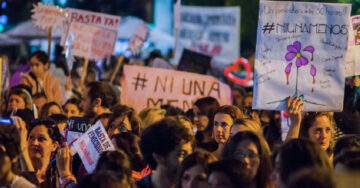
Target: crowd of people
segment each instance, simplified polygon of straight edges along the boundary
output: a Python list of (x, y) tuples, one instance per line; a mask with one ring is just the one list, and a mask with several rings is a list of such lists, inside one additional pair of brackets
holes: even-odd
[[(28, 68), (23, 65), (13, 74), (10, 85), (2, 102), (2, 118), (0, 124), (0, 187), (22, 188), (29, 187), (48, 187), (53, 188), (90, 187), (187, 188), (243, 188), (304, 188), (317, 187), (322, 188), (355, 187), (360, 184), (352, 183), (360, 178), (360, 120), (360, 101), (356, 92), (360, 82), (358, 77), (348, 79), (345, 89), (344, 112), (302, 112), (303, 104), (300, 98), (288, 97), (286, 111), (290, 119), (290, 126), (286, 138), (282, 139), (280, 112), (251, 110), (252, 94), (251, 90), (233, 86), (232, 91), (233, 104), (221, 106), (217, 99), (209, 96), (197, 99), (190, 110), (185, 112), (181, 109), (170, 105), (146, 108), (139, 112), (121, 103), (118, 88), (104, 81), (97, 81), (95, 75), (85, 79), (84, 84), (73, 82), (71, 72), (62, 92), (59, 81), (49, 72), (50, 58), (45, 52), (37, 51), (28, 58)], [(92, 173), (87, 171), (78, 154), (74, 154), (66, 140), (67, 121), (73, 117), (84, 117), (92, 124), (100, 121), (112, 142), (115, 150), (102, 152)]]

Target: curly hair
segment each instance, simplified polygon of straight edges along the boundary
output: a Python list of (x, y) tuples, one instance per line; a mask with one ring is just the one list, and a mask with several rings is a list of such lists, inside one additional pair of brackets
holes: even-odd
[(113, 122), (118, 118), (123, 118), (127, 117), (131, 125), (132, 130), (131, 132), (138, 136), (140, 136), (143, 128), (143, 123), (139, 116), (137, 115), (136, 111), (132, 108), (125, 105), (116, 105), (112, 110), (113, 112), (109, 119), (107, 129), (108, 130), (111, 128), (115, 128), (120, 125), (113, 125)]
[(10, 126), (9, 124), (0, 123), (0, 145), (2, 145), (6, 148), (6, 152), (8, 156), (12, 159), (16, 158), (21, 153), (20, 144), (20, 136), (18, 131), (16, 127), (11, 122)]
[(44, 65), (49, 63), (49, 56), (43, 51), (38, 50), (38, 51), (35, 52), (30, 55), (30, 60), (32, 57), (36, 57), (43, 65), (44, 63)]

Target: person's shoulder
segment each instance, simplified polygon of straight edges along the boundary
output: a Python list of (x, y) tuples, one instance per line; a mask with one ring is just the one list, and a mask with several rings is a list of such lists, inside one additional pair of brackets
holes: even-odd
[(136, 186), (139, 188), (152, 188), (151, 178), (151, 174), (147, 175), (149, 176), (146, 176), (143, 178), (137, 181), (136, 182)]
[(28, 181), (28, 180), (23, 177), (19, 176), (16, 176), (16, 178), (12, 184), (11, 183), (11, 188), (36, 188), (36, 186)]

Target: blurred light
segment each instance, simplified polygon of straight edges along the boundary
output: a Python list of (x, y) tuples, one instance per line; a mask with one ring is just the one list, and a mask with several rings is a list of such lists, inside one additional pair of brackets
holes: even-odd
[(58, 4), (61, 6), (65, 6), (68, 0), (58, 0)]
[(4, 26), (2, 25), (0, 25), (0, 32), (3, 32), (4, 28)]
[(0, 25), (6, 25), (8, 22), (8, 16), (6, 15), (1, 15), (0, 18)]
[(1, 3), (1, 7), (2, 9), (6, 9), (7, 5), (7, 3), (5, 1)]

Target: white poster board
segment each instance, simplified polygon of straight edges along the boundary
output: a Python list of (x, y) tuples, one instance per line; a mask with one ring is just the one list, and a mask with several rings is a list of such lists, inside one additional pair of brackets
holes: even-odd
[(33, 4), (34, 8), (30, 11), (34, 14), (31, 16), (34, 21), (33, 24), (43, 29), (49, 29), (50, 27), (54, 29), (60, 28), (63, 26), (64, 22), (66, 19), (66, 15), (64, 10), (58, 6), (51, 5), (39, 3), (37, 5)]
[(285, 141), (287, 135), (289, 130), (290, 124), (290, 119), (287, 113), (285, 112), (287, 111), (281, 111), (281, 135), (282, 141)]
[(223, 70), (225, 66), (231, 64), (239, 57), (240, 47), (240, 39), (239, 35), (240, 29), (240, 7), (210, 7), (188, 6), (181, 6), (180, 13), (180, 25), (178, 33), (178, 42), (175, 53), (176, 62), (179, 62), (182, 53), (184, 48), (197, 52), (205, 54), (213, 57), (212, 61), (215, 69)]
[(77, 152), (79, 155), (88, 173), (92, 173), (96, 166), (96, 165), (101, 153), (105, 151), (110, 151), (115, 150), (115, 149), (104, 128), (99, 119), (92, 127), (91, 127), (74, 143), (74, 147)]
[(342, 111), (345, 80), (345, 57), (347, 49), (348, 39), (349, 18), (352, 5), (346, 4), (314, 3), (296, 2), (264, 1), (260, 1), (258, 28), (255, 61), (255, 77), (253, 109), (278, 110), (284, 110), (288, 96), (299, 96), (304, 102), (304, 111)]
[(146, 67), (124, 65), (124, 76), (121, 81), (122, 88), (121, 97), (121, 104), (124, 104), (134, 108), (139, 112), (145, 108), (150, 107), (159, 107), (168, 104), (178, 107), (186, 111), (191, 108), (194, 101), (202, 97), (211, 96), (217, 99), (221, 105), (227, 105), (231, 104), (231, 90), (229, 86), (217, 80), (216, 78), (193, 73)]

